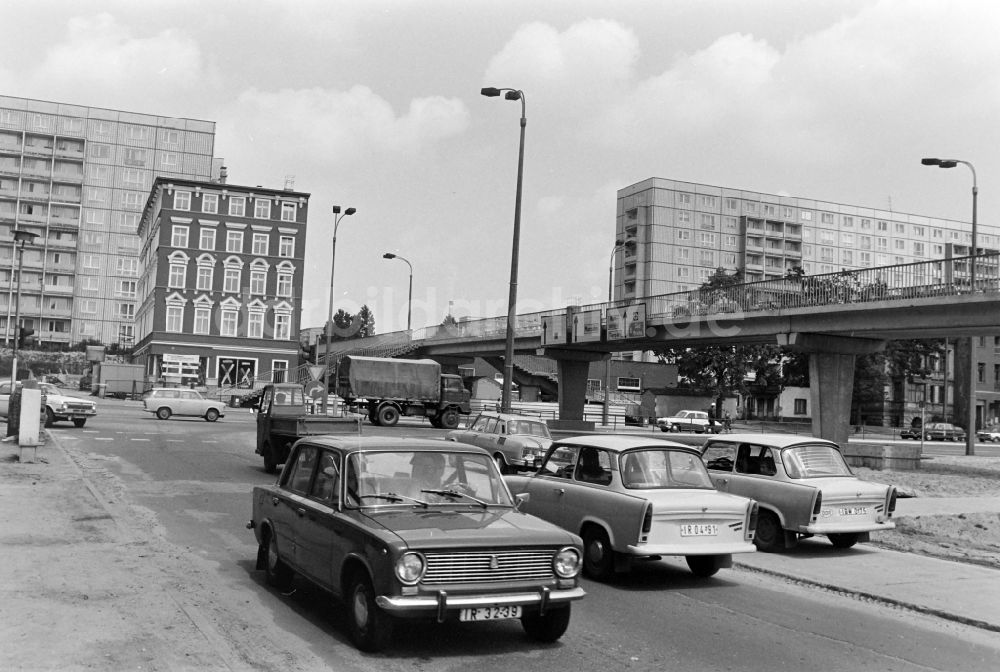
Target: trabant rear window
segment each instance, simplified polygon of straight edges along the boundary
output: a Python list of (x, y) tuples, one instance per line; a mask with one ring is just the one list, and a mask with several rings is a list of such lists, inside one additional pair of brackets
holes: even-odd
[(656, 449), (652, 448), (625, 452), (620, 457), (620, 469), (623, 485), (629, 489), (699, 488), (714, 489), (704, 463), (698, 456), (685, 451)]
[(790, 478), (797, 479), (838, 476), (853, 476), (850, 469), (839, 450), (832, 446), (816, 444), (806, 444), (789, 448), (782, 452), (782, 462), (786, 472)]

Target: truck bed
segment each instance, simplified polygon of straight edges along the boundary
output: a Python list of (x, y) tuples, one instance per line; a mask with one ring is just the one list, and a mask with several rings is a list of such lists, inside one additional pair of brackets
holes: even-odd
[(271, 417), (270, 422), (271, 435), (293, 436), (297, 437), (326, 434), (361, 434), (361, 415), (350, 415), (341, 417), (305, 416), (281, 417)]

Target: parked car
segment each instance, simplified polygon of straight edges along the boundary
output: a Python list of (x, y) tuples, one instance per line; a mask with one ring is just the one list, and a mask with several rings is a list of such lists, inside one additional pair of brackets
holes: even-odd
[(253, 488), (253, 516), (250, 523), (259, 545), (256, 568), (265, 570), (267, 582), (285, 591), (298, 574), (344, 600), (350, 637), (359, 650), (376, 651), (390, 643), (396, 619), (479, 621), (518, 619), (529, 638), (550, 643), (563, 635), (570, 621), (571, 603), (586, 595), (578, 583), (582, 552), (580, 538), (519, 510), (488, 452), (465, 444), (392, 437), (326, 436), (304, 438), (295, 444), (276, 484)]
[(153, 388), (144, 394), (143, 399), (144, 410), (153, 413), (161, 420), (165, 420), (174, 415), (185, 416), (203, 417), (206, 421), (213, 422), (225, 415), (225, 405), (221, 401), (208, 399), (196, 390), (185, 388)]
[(704, 411), (683, 410), (672, 416), (657, 418), (657, 424), (662, 432), (678, 432), (689, 431), (699, 433), (711, 432), (718, 433), (722, 427), (717, 423), (710, 424), (708, 413)]
[(699, 577), (711, 577), (721, 568), (732, 566), (732, 554), (755, 551), (752, 541), (757, 519), (757, 505), (753, 500), (717, 491), (708, 475), (697, 448), (641, 435), (591, 435), (561, 439), (553, 443), (538, 471), (529, 476), (505, 476), (514, 495), (529, 495), (521, 508), (583, 537), (585, 574), (604, 581), (618, 571), (627, 571), (635, 558), (657, 559), (665, 555), (684, 556), (691, 571)]
[[(60, 389), (49, 383), (39, 382), (38, 386), (41, 392), (45, 427), (52, 427), (55, 422), (66, 421), (72, 421), (75, 427), (83, 427), (89, 418), (96, 416), (97, 412), (97, 407), (95, 402), (63, 394)], [(9, 409), (9, 403), (12, 387), (8, 381), (0, 384), (0, 417), (7, 418)], [(20, 387), (22, 382), (18, 381), (15, 389)]]
[(479, 446), (492, 454), (502, 474), (522, 470), (535, 470), (552, 442), (547, 425), (539, 419), (533, 417), (484, 411), (465, 429), (452, 430), (446, 434), (446, 439)]
[(916, 426), (911, 425), (900, 430), (900, 439), (912, 439), (919, 440), (921, 437), (921, 426), (918, 425)]
[(853, 475), (837, 444), (823, 439), (791, 435), (790, 434), (732, 434), (708, 439), (701, 451), (713, 483), (721, 491), (753, 498), (759, 502), (760, 512), (754, 542), (760, 551), (773, 551), (794, 546), (800, 539), (824, 534), (836, 548), (848, 548), (860, 541), (868, 541), (871, 531), (894, 529), (895, 525), (891, 520), (896, 504), (896, 487), (861, 480)]
[(981, 441), (1000, 442), (1000, 426), (992, 426), (990, 427), (986, 427), (977, 431), (977, 439)]
[(937, 422), (927, 424), (924, 429), (924, 440), (955, 441), (966, 441), (966, 434), (965, 430), (951, 423)]

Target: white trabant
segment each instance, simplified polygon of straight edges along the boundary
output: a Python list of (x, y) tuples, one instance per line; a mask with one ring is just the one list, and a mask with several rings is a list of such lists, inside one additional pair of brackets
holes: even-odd
[(691, 571), (697, 576), (710, 577), (721, 568), (732, 567), (732, 553), (754, 552), (753, 539), (758, 507), (752, 499), (719, 492), (714, 487), (696, 448), (671, 441), (637, 435), (590, 435), (565, 438), (553, 443), (537, 472), (529, 476), (509, 475), (504, 477), (514, 495), (527, 494), (522, 509), (581, 536), (584, 544), (584, 572), (593, 579), (606, 580), (617, 571), (627, 571), (635, 558), (657, 559), (663, 556), (684, 556)]
[(848, 548), (861, 541), (868, 541), (872, 531), (893, 529), (896, 525), (890, 520), (896, 507), (896, 487), (861, 480), (852, 473), (837, 444), (826, 440), (804, 436), (762, 433), (758, 434), (729, 434), (708, 439), (702, 449), (703, 459), (713, 482), (719, 490), (753, 498), (761, 505), (755, 540), (758, 550), (771, 551), (793, 547), (799, 539), (824, 534), (836, 548)]

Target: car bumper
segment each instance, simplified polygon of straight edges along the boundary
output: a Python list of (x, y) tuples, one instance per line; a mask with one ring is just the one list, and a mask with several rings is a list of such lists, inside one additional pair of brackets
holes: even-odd
[(450, 595), (445, 591), (440, 591), (435, 595), (409, 596), (389, 596), (381, 595), (376, 598), (376, 604), (385, 611), (398, 616), (405, 615), (436, 614), (439, 621), (443, 621), (448, 612), (458, 609), (491, 606), (512, 606), (537, 607), (543, 611), (551, 605), (561, 605), (583, 598), (586, 594), (582, 588), (578, 586), (570, 589), (551, 589), (545, 588), (540, 591), (492, 594)]
[(95, 417), (97, 413), (94, 411), (53, 411), (55, 418), (65, 420), (87, 418)]
[(802, 532), (821, 535), (851, 533), (855, 533), (890, 530), (896, 527), (894, 522), (890, 521), (882, 522), (864, 521), (853, 524), (838, 523), (832, 524), (816, 524), (803, 526), (800, 528)]
[(639, 557), (648, 556), (668, 556), (720, 555), (729, 554), (755, 552), (756, 548), (751, 541), (732, 543), (712, 543), (656, 544), (628, 545), (622, 550), (625, 554)]

